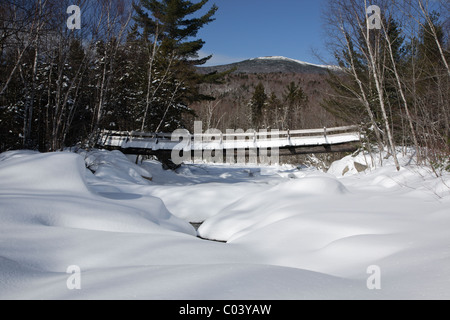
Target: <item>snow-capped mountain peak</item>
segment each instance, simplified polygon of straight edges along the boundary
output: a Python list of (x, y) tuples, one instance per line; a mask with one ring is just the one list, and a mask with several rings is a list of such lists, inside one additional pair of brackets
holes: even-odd
[(335, 69), (339, 67), (335, 66), (327, 65), (322, 65), (314, 64), (303, 61), (298, 60), (289, 58), (282, 56), (268, 56), (264, 57), (259, 57), (251, 59), (249, 59), (253, 61), (256, 60), (266, 60), (279, 61), (292, 62), (300, 64), (306, 66), (311, 66), (321, 68), (331, 69)]
[(327, 65), (322, 65), (314, 64), (281, 56), (268, 56), (266, 57), (259, 57), (239, 62), (226, 65), (198, 68), (202, 72), (211, 72), (215, 71), (222, 72), (235, 68), (234, 73), (288, 73), (313, 74), (327, 74), (328, 71), (339, 71), (339, 67)]

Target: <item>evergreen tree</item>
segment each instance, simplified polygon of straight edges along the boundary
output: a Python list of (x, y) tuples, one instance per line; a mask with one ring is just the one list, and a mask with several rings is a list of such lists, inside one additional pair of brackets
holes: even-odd
[[(420, 31), (419, 39), (418, 56), (419, 62), (422, 68), (427, 76), (434, 76), (436, 73), (436, 66), (441, 68), (443, 64), (437, 44), (432, 32), (430, 24), (423, 24), (423, 25)], [(439, 21), (439, 13), (434, 12), (430, 14), (430, 19), (433, 27), (436, 31), (436, 34), (439, 42), (443, 46), (444, 40), (444, 36), (443, 25)]]
[(286, 105), (286, 123), (288, 128), (293, 129), (297, 126), (303, 127), (304, 125), (301, 120), (301, 110), (307, 103), (309, 99), (306, 94), (303, 90), (300, 85), (296, 85), (295, 82), (291, 82), (287, 87), (285, 91), (284, 98)]
[(194, 17), (210, 0), (203, 0), (197, 3), (184, 0), (141, 0), (135, 7), (137, 13), (135, 19), (142, 31), (140, 39), (147, 52), (147, 76), (144, 82), (146, 95), (144, 108), (141, 113), (143, 130), (157, 131), (161, 130), (170, 131), (183, 126), (182, 118), (183, 114), (191, 112), (188, 106), (192, 102), (212, 98), (201, 95), (198, 91), (198, 85), (206, 81), (215, 80), (214, 75), (201, 75), (197, 74), (195, 67), (206, 63), (212, 56), (198, 59), (198, 53), (204, 45), (204, 41), (196, 38), (199, 30), (214, 20), (213, 17), (218, 8), (214, 5), (207, 13), (199, 17)]
[(368, 123), (370, 120), (368, 115), (362, 102), (360, 90), (358, 83), (354, 80), (353, 71), (354, 67), (356, 75), (361, 81), (361, 84), (367, 92), (365, 84), (369, 83), (367, 65), (364, 63), (362, 55), (356, 52), (352, 41), (349, 39), (349, 49), (345, 48), (344, 50), (334, 53), (339, 66), (343, 72), (337, 73), (329, 71), (329, 77), (326, 81), (334, 91), (332, 95), (321, 104), (329, 112), (338, 118), (346, 121), (350, 123)]
[(280, 121), (282, 113), (282, 103), (275, 93), (273, 91), (268, 101), (266, 110), (265, 115), (265, 125), (267, 129), (281, 129)]
[(260, 82), (256, 87), (252, 99), (250, 103), (251, 107), (251, 113), (252, 125), (256, 127), (254, 128), (258, 130), (261, 125), (262, 121), (263, 111), (266, 105), (266, 103), (268, 99), (267, 94), (266, 96), (264, 85)]
[[(86, 107), (92, 103), (90, 93), (89, 83), (87, 78), (90, 65), (81, 39), (75, 39), (70, 44), (68, 56), (69, 73), (70, 81), (68, 85), (71, 89), (69, 95), (67, 103), (67, 109), (63, 121), (63, 127), (60, 138), (62, 145), (73, 145), (81, 141), (83, 137), (87, 137), (89, 133), (89, 120), (91, 117), (91, 112)], [(42, 142), (40, 145), (45, 146)]]
[[(446, 34), (444, 28), (444, 22), (439, 21), (439, 13), (434, 12), (430, 14), (430, 23), (424, 23), (420, 31), (418, 42), (418, 48), (416, 57), (416, 62), (420, 69), (416, 90), (424, 106), (422, 114), (418, 124), (423, 127), (428, 124), (430, 128), (427, 133), (427, 138), (431, 140), (430, 137), (437, 141), (427, 142), (428, 145), (433, 144), (442, 149), (450, 150), (450, 120), (449, 95), (450, 79), (440, 53), (436, 40), (444, 47), (446, 42)], [(445, 53), (447, 61), (450, 59), (450, 52), (448, 49)], [(435, 31), (437, 39), (433, 36), (432, 27)]]
[[(385, 99), (390, 109), (390, 115), (395, 141), (402, 144), (402, 128), (403, 124), (402, 120), (404, 113), (403, 105), (395, 72), (400, 76), (405, 68), (405, 38), (402, 34), (400, 23), (392, 17), (388, 17), (384, 23), (385, 41), (383, 41), (381, 51), (386, 57), (384, 63), (386, 67), (384, 72), (385, 84), (384, 90), (386, 95)], [(391, 58), (390, 52), (392, 52), (392, 56)]]
[[(338, 73), (330, 72), (327, 82), (335, 92), (329, 98), (324, 100), (322, 105), (327, 111), (349, 123), (370, 123), (373, 129), (368, 135), (381, 146), (383, 137), (379, 136), (382, 131), (374, 128), (383, 128), (382, 112), (380, 106), (380, 100), (367, 58), (368, 46), (362, 35), (355, 37), (358, 41), (354, 40), (347, 35), (348, 46), (341, 51), (336, 51), (335, 56), (342, 71)], [(385, 102), (389, 107), (392, 123), (402, 123), (399, 119), (401, 111), (400, 100), (394, 74), (393, 67), (386, 41), (381, 41), (376, 53), (383, 62), (383, 93)], [(398, 22), (391, 17), (383, 17), (384, 21), (383, 37), (389, 38), (396, 68), (402, 70), (404, 65), (405, 53), (404, 43), (405, 39), (401, 34), (401, 29)], [(393, 129), (398, 129), (396, 125), (392, 125)]]

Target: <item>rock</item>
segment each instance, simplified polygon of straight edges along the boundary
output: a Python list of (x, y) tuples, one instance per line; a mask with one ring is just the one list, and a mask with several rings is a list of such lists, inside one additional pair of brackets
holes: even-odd
[(357, 173), (359, 173), (363, 172), (368, 169), (368, 166), (366, 165), (361, 164), (357, 162), (354, 162), (355, 169), (359, 172)]
[(343, 176), (350, 171), (349, 167), (348, 166), (344, 168), (346, 169), (344, 169), (342, 174)]

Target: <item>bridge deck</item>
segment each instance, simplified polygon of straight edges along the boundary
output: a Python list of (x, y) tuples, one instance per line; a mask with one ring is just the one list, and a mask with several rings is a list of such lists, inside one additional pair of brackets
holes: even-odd
[(195, 154), (199, 152), (215, 151), (216, 152), (221, 150), (225, 153), (236, 152), (240, 150), (274, 150), (280, 150), (280, 154), (296, 154), (338, 152), (350, 152), (356, 150), (361, 140), (361, 134), (358, 126), (315, 129), (308, 130), (257, 132), (249, 131), (244, 133), (238, 132), (223, 134), (217, 131), (191, 135), (188, 131), (179, 131), (172, 134), (162, 134), (135, 132), (102, 131), (98, 146), (108, 149), (118, 149), (125, 153), (140, 154), (156, 154), (178, 150)]

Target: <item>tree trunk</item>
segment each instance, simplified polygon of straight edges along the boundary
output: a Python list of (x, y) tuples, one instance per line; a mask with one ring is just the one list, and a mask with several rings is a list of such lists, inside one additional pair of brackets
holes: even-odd
[[(374, 79), (377, 91), (384, 123), (392, 155), (394, 159), (395, 164), (397, 171), (400, 171), (400, 165), (398, 161), (395, 145), (393, 137), (391, 130), (388, 116), (387, 116), (384, 98), (384, 89), (383, 78), (381, 72), (378, 68), (377, 64), (380, 65), (375, 50), (372, 46), (370, 36), (369, 19), (366, 22), (366, 29), (365, 40), (367, 45), (369, 57), (369, 64), (372, 70), (372, 74)], [(379, 38), (377, 38), (378, 42), (379, 44)]]
[(345, 38), (349, 56), (351, 61), (352, 74), (355, 80), (358, 84), (360, 91), (360, 100), (364, 106), (369, 116), (372, 125), (374, 129), (375, 134), (380, 152), (384, 149), (383, 141), (381, 136), (379, 130), (378, 126), (375, 120), (375, 117), (372, 111), (363, 86), (362, 82), (359, 77), (356, 70), (355, 65), (354, 57), (353, 57), (349, 39), (345, 32), (345, 30), (341, 29), (343, 33)]
[(388, 35), (387, 35), (384, 23), (381, 23), (385, 31), (385, 36), (391, 62), (393, 67), (393, 71), (396, 79), (397, 89), (400, 94), (406, 114), (414, 144), (416, 148), (417, 158), (418, 163), (422, 162), (421, 161), (420, 152), (420, 148), (416, 134), (413, 122), (409, 109), (408, 104), (399, 75), (394, 57), (392, 48), (392, 44), (390, 40)]
[(151, 104), (151, 89), (153, 78), (153, 66), (157, 51), (158, 47), (159, 35), (159, 25), (157, 25), (154, 37), (154, 42), (152, 48), (152, 50), (149, 55), (149, 64), (147, 81), (148, 81), (147, 85), (146, 102), (143, 120), (142, 119), (141, 131), (144, 132), (145, 130), (147, 119)]

